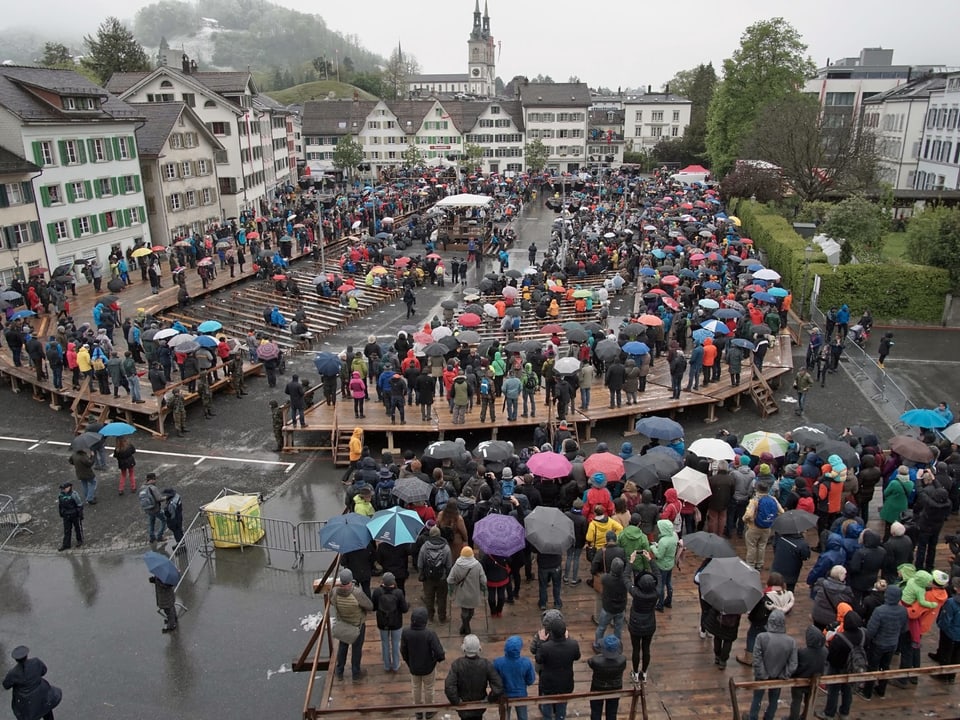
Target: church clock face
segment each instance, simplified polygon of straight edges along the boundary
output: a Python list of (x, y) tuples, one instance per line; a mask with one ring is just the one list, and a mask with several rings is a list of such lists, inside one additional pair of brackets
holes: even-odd
[(480, 73), (480, 69), (478, 68), (474, 68), (472, 71), (472, 75), (475, 77), (479, 77)]

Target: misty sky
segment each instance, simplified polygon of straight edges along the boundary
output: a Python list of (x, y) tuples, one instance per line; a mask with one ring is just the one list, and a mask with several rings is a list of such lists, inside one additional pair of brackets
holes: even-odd
[[(737, 47), (742, 30), (756, 20), (781, 15), (799, 29), (817, 66), (840, 57), (857, 55), (862, 47), (880, 46), (895, 49), (895, 64), (945, 64), (960, 67), (960, 50), (954, 41), (960, 21), (959, 0), (926, 0), (922, 3), (864, 0), (747, 0), (667, 2), (632, 2), (628, 0), (595, 0), (589, 3), (488, 0), (494, 38), (502, 44), (496, 72), (506, 81), (518, 74), (533, 76), (541, 73), (561, 82), (573, 74), (592, 85), (632, 87), (650, 84), (658, 86), (678, 71), (711, 60), (719, 72), (722, 60)], [(283, 5), (322, 15), (330, 28), (358, 35), (366, 47), (385, 56), (401, 41), (404, 51), (415, 55), (425, 73), (466, 72), (466, 38), (471, 28), (474, 0), (366, 0), (360, 3), (325, 0), (280, 0)], [(147, 0), (48, 0), (42, 4), (6, 3), (1, 27), (46, 27), (52, 34), (92, 32), (101, 19), (110, 13), (129, 19)], [(580, 11), (563, 11), (568, 6)]]

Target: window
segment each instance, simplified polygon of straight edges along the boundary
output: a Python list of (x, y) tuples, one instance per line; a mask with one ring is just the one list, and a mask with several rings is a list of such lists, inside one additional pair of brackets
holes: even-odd
[(95, 181), (99, 196), (110, 196), (114, 195), (110, 178), (100, 178)]
[(197, 147), (198, 143), (198, 137), (197, 133), (193, 132), (188, 132), (183, 134), (184, 147), (189, 148)]
[(184, 104), (191, 108), (194, 108), (196, 104), (195, 94), (191, 93), (183, 93), (182, 97)]
[(855, 101), (856, 93), (852, 92), (827, 92), (825, 98), (824, 106), (841, 106), (846, 107), (853, 106)]
[(650, 137), (661, 137), (663, 128), (658, 126), (650, 127)]
[(228, 164), (228, 155), (226, 150), (214, 150), (214, 162), (219, 165)]
[(118, 159), (129, 159), (132, 155), (129, 140), (125, 137), (121, 137), (117, 139), (117, 146), (118, 150), (117, 155)]
[(43, 166), (56, 165), (54, 157), (53, 144), (51, 141), (41, 141), (35, 145), (37, 145), (39, 152), (35, 153), (39, 156), (38, 158)]
[(50, 224), (51, 235), (53, 236), (51, 239), (59, 240), (68, 239), (69, 237), (66, 221), (60, 220), (61, 221), (56, 221)]
[(182, 198), (180, 194), (173, 194), (168, 197), (169, 207), (171, 211), (178, 211), (182, 209)]
[(80, 161), (80, 157), (77, 142), (72, 140), (64, 141), (65, 155), (65, 164), (78, 164)]
[(672, 116), (672, 122), (677, 123), (681, 122), (680, 121), (680, 111), (673, 111)]
[(230, 127), (229, 123), (223, 122), (214, 122), (210, 124), (210, 129), (212, 133), (216, 136), (230, 136)]
[(136, 176), (128, 175), (130, 176), (124, 176), (120, 178), (120, 193), (125, 194), (132, 193), (137, 191), (138, 187)]
[(191, 190), (191, 191), (186, 192), (184, 196), (185, 204), (187, 208), (192, 208), (197, 206), (197, 197), (196, 192)]
[(637, 138), (638, 137), (642, 136), (643, 132), (643, 128), (641, 125), (637, 125), (634, 130), (634, 134)]
[(58, 205), (63, 203), (63, 199), (59, 183), (53, 185), (41, 186), (40, 191), (42, 202), (44, 206)]
[(171, 81), (167, 80), (163, 80), (160, 84), (161, 89), (172, 89), (173, 85)]
[(111, 230), (117, 228), (117, 215), (115, 211), (110, 211), (102, 214), (103, 224), (103, 231)]
[(68, 198), (72, 196), (72, 201), (74, 202), (83, 201), (87, 199), (85, 192), (85, 183), (81, 181), (69, 183), (67, 187)]
[(215, 101), (211, 100), (208, 100), (204, 102), (204, 108), (208, 109), (217, 107)]
[(27, 201), (23, 190), (23, 186), (19, 183), (10, 183), (3, 186), (6, 202), (8, 206), (22, 205)]
[(92, 142), (92, 155), (95, 162), (104, 162), (110, 159), (108, 154), (106, 142), (102, 139), (94, 139)]
[(491, 105), (490, 108), (490, 114), (495, 115), (496, 115), (500, 114), (501, 110), (500, 106), (496, 105)]
[(188, 178), (193, 176), (192, 163), (189, 161), (183, 161), (181, 164), (181, 177)]
[(178, 133), (174, 133), (170, 135), (169, 142), (171, 149), (179, 149), (183, 147), (183, 136)]
[(201, 192), (201, 199), (203, 205), (208, 205), (212, 204), (213, 200), (213, 196), (212, 192), (210, 188), (204, 188)]
[(165, 179), (169, 181), (177, 179), (178, 175), (177, 169), (177, 165), (174, 163), (168, 163), (164, 165), (164, 175)]
[(664, 116), (664, 111), (653, 111), (651, 114), (651, 122), (656, 123), (663, 122)]
[(210, 167), (210, 161), (206, 159), (201, 159), (197, 161), (197, 175), (202, 176), (208, 175), (211, 171)]
[(91, 232), (91, 225), (90, 218), (85, 216), (77, 219), (79, 230), (81, 235), (88, 234)]
[(639, 111), (635, 111), (635, 123), (642, 123), (643, 121), (643, 111), (641, 110), (637, 110)]
[(130, 224), (141, 224), (143, 221), (143, 214), (141, 208), (137, 207), (134, 207), (129, 210)]
[(25, 223), (20, 223), (9, 226), (5, 229), (9, 243), (14, 246), (31, 242), (29, 230), (29, 224)]
[(678, 137), (679, 135), (679, 128), (678, 126), (675, 126), (671, 127), (671, 136), (674, 137)]
[(147, 102), (153, 102), (157, 103), (174, 102), (174, 95), (171, 93), (147, 93)]

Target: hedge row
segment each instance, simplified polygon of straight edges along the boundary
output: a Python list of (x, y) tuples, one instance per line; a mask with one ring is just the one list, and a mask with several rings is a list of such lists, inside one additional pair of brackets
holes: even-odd
[[(941, 324), (944, 297), (950, 290), (949, 272), (938, 268), (911, 264), (853, 264), (834, 267), (826, 263), (826, 256), (817, 248), (810, 260), (807, 292), (809, 292), (816, 274), (821, 278), (818, 306), (824, 311), (831, 306), (850, 305), (852, 316), (857, 317), (866, 308), (870, 309), (877, 321), (903, 320), (926, 324)], [(784, 286), (790, 288), (798, 299), (803, 290), (805, 241), (782, 216), (758, 203), (736, 198), (731, 204), (731, 212), (741, 219), (743, 233), (753, 239), (756, 246), (766, 253), (768, 264), (781, 274)]]

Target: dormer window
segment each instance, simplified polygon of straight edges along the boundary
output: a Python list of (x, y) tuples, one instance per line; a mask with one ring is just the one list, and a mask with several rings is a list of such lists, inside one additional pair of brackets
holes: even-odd
[(90, 97), (83, 97), (63, 96), (62, 101), (63, 109), (70, 111), (94, 111), (98, 110), (98, 99)]

